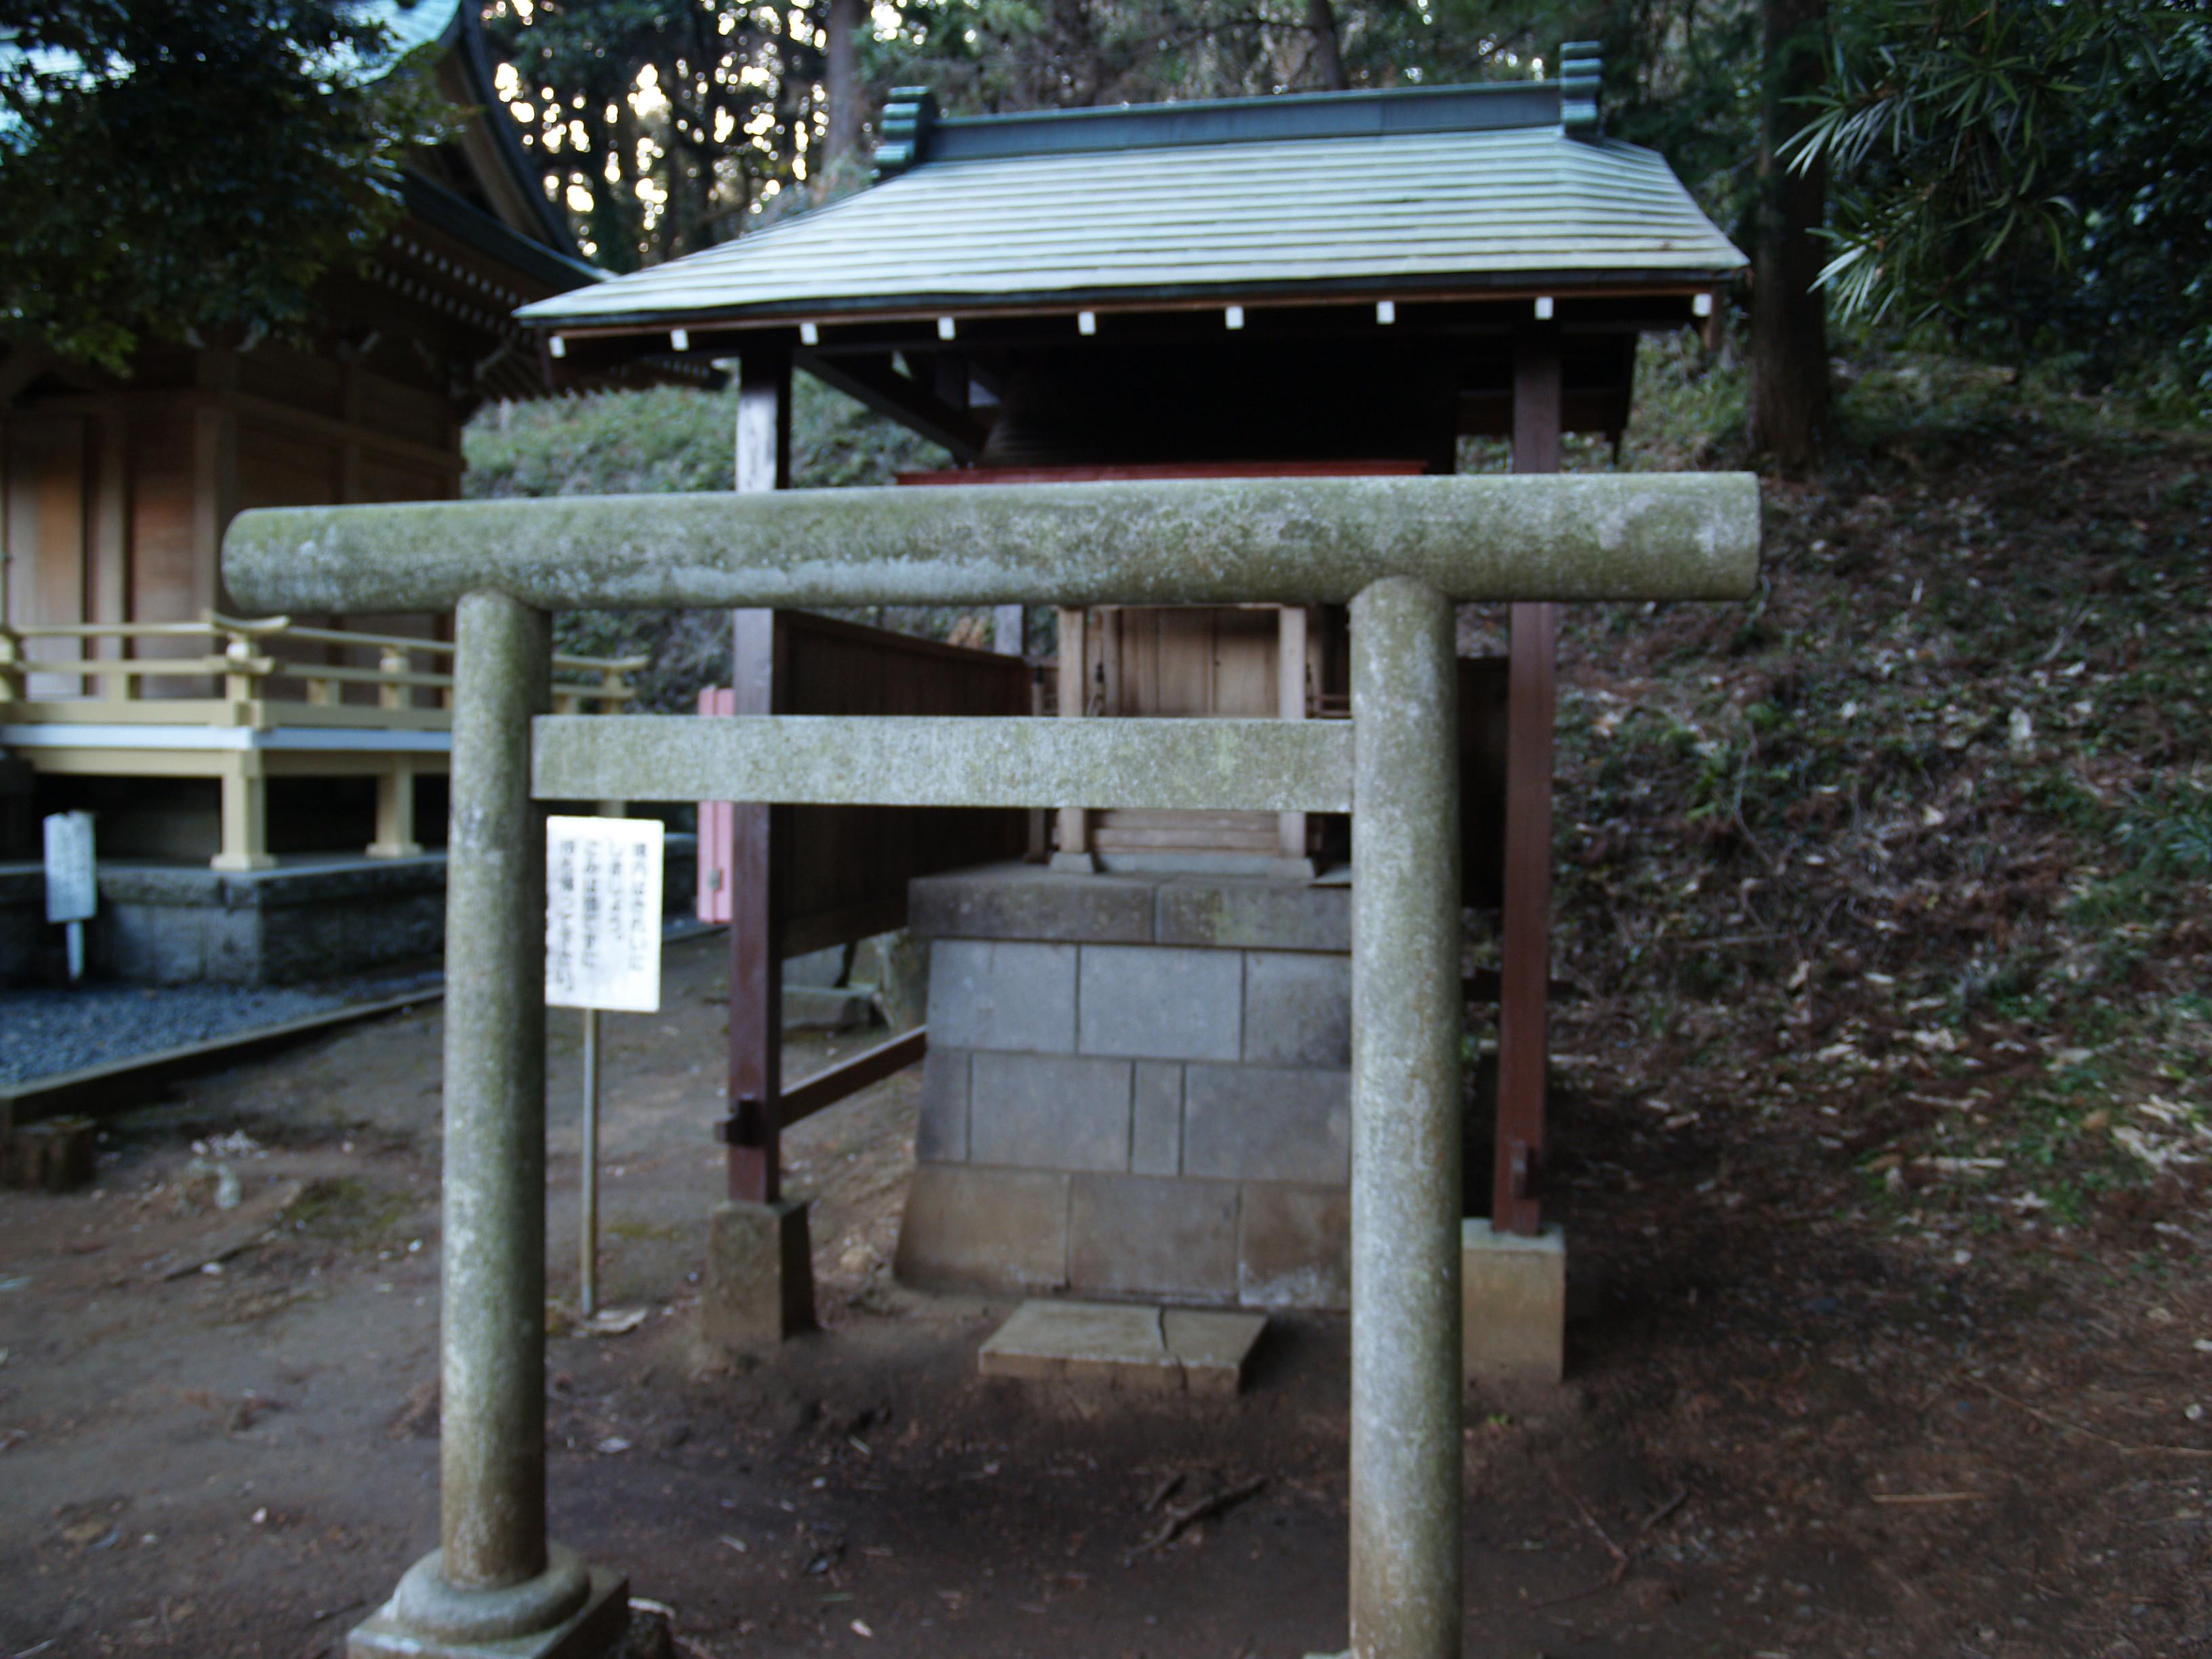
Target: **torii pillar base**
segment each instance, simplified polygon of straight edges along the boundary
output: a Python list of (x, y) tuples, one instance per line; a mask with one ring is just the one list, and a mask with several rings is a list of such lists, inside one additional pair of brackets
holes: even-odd
[(393, 1596), (349, 1635), (345, 1659), (613, 1659), (624, 1641), (629, 1624), (628, 1578), (608, 1569), (586, 1566), (572, 1553), (555, 1545), (545, 1572), (520, 1584), (493, 1591), (464, 1591), (445, 1583), (435, 1551), (409, 1570)]

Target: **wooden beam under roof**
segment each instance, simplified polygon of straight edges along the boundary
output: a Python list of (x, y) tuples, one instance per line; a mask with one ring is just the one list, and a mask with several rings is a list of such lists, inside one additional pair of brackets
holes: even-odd
[(827, 356), (803, 350), (795, 356), (795, 364), (826, 384), (949, 450), (958, 461), (971, 462), (981, 454), (987, 434), (983, 426), (969, 411), (955, 406), (921, 382), (898, 372), (890, 354), (870, 356)]

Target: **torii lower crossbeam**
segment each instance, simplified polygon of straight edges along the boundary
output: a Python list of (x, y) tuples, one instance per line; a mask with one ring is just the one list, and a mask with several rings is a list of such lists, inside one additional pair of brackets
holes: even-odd
[[(1291, 480), (650, 498), (283, 510), (240, 515), (228, 538), (224, 574), (239, 603), (258, 609), (416, 610), (459, 602), (447, 942), (441, 1547), (349, 1642), (350, 1656), (605, 1659), (625, 1618), (622, 1583), (546, 1543), (543, 1432), (544, 1024), (538, 950), (544, 909), (541, 798), (1237, 807), (1352, 812), (1354, 845), (1350, 1642), (1357, 1659), (1453, 1659), (1461, 1651), (1460, 1020), (1454, 601), (1466, 599), (1717, 599), (1747, 594), (1757, 573), (1758, 490), (1747, 476)], [(550, 608), (884, 603), (1315, 601), (1352, 598), (1352, 723), (546, 718)]]

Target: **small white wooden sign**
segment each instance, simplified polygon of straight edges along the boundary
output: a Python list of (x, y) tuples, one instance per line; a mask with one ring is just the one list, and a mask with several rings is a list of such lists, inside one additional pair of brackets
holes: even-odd
[(93, 819), (90, 812), (72, 811), (46, 816), (44, 820), (44, 848), (47, 921), (56, 923), (80, 921), (92, 918), (96, 912), (97, 890)]
[(657, 820), (552, 816), (547, 821), (548, 848), (545, 998), (546, 1005), (649, 1013), (659, 1010), (665, 827)]

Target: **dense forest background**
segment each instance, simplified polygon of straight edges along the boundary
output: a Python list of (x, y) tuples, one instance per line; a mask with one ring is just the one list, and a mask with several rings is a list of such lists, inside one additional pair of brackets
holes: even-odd
[[(503, 109), (593, 258), (617, 272), (753, 233), (866, 184), (876, 118), (894, 84), (925, 84), (954, 112), (1538, 76), (1570, 39), (1601, 46), (1608, 133), (1662, 151), (1709, 212), (1754, 259), (1733, 301), (1752, 367), (1747, 419), (1755, 449), (1790, 472), (1816, 465), (1832, 433), (1830, 350), (1869, 340), (1942, 347), (2084, 391), (2124, 390), (2180, 418), (2212, 413), (2212, 19), (2198, 0), (824, 0), (769, 5), (714, 0), (486, 0)], [(374, 12), (349, 0), (237, 0), (198, 7), (120, 6), (100, 0), (0, 0), (0, 328), (118, 369), (142, 336), (260, 335), (307, 325), (319, 275), (368, 254), (392, 214), (397, 168), (444, 118), (419, 76), (392, 68)], [(102, 213), (80, 211), (85, 179), (100, 179)]]
[(1828, 429), (1823, 319), (1932, 340), (2092, 389), (2123, 383), (2182, 411), (2205, 411), (2212, 375), (2212, 25), (2202, 0), (2104, 0), (2094, 7), (2017, 0), (918, 0), (914, 3), (744, 6), (635, 0), (495, 0), (487, 11), (519, 123), (598, 260), (619, 270), (736, 237), (864, 184), (873, 118), (893, 84), (929, 85), (946, 109), (968, 113), (1341, 88), (1427, 85), (1540, 75), (1566, 39), (1595, 40), (1603, 48), (1608, 133), (1663, 152), (1710, 214), (1755, 258), (1759, 274), (1737, 297), (1758, 364), (1751, 418), (1763, 449), (1793, 468), (1811, 461)]

